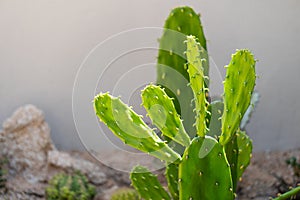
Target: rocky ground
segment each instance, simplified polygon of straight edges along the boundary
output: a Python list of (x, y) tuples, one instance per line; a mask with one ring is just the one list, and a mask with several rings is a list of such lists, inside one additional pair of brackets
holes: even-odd
[[(45, 199), (44, 192), (48, 182), (54, 174), (61, 172), (66, 172), (70, 173), (79, 170), (86, 175), (90, 182), (97, 187), (97, 195), (94, 199), (101, 200), (107, 200), (114, 191), (122, 187), (130, 187), (129, 174), (125, 172), (118, 171), (106, 166), (86, 152), (62, 152), (57, 150), (51, 140), (50, 135), (50, 130), (44, 119), (43, 113), (32, 105), (28, 105), (19, 109), (7, 120), (3, 124), (3, 129), (0, 133), (1, 139), (0, 145), (2, 157), (7, 158), (7, 162), (3, 167), (8, 171), (7, 176), (6, 189), (0, 190), (0, 199), (25, 199), (23, 200)], [(245, 172), (238, 188), (237, 200), (244, 200), (252, 199), (259, 200), (266, 200), (288, 190), (290, 186), (294, 186), (300, 182), (299, 177), (295, 176), (293, 169), (284, 162), (293, 156), (300, 160), (300, 149), (281, 152), (258, 152), (253, 154), (252, 160), (250, 165)], [(126, 166), (137, 161), (125, 155), (112, 153), (107, 159), (110, 166), (115, 165)], [(156, 172), (161, 182), (165, 184), (162, 170)], [(150, 161), (146, 156), (143, 160), (137, 160), (141, 163)]]

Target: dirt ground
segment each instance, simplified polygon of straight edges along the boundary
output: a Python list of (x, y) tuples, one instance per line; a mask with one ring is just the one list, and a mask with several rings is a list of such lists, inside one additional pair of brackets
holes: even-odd
[[(293, 169), (286, 164), (286, 160), (293, 156), (300, 160), (300, 149), (296, 150), (293, 150), (281, 152), (260, 152), (254, 153), (250, 165), (245, 172), (241, 181), (238, 186), (237, 199), (240, 200), (248, 200), (252, 199), (257, 200), (266, 200), (276, 196), (277, 194), (288, 190), (290, 186), (294, 186), (300, 183), (300, 178), (295, 175)], [(98, 195), (94, 199), (103, 200), (109, 199), (110, 195), (117, 189), (121, 187), (130, 187), (129, 175), (128, 173), (117, 171), (102, 164), (91, 156), (91, 155), (85, 152), (69, 152), (72, 156), (91, 161), (98, 164), (107, 176), (107, 183), (97, 186)], [(33, 186), (29, 186), (29, 190), (22, 192), (16, 192), (10, 189), (6, 192), (2, 191), (1, 199), (44, 199), (43, 191), (47, 183), (42, 183)], [(124, 158), (124, 155), (119, 154), (115, 155), (111, 154), (115, 158), (112, 160), (120, 160), (124, 162), (119, 164), (125, 165), (133, 160)], [(157, 173), (160, 180), (165, 184), (165, 181), (163, 177), (163, 170), (159, 170)], [(14, 181), (11, 185), (26, 184), (21, 180), (18, 182)], [(297, 199), (300, 199), (299, 195)]]

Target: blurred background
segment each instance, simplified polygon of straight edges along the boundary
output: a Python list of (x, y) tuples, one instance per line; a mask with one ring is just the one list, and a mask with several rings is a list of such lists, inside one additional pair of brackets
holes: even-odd
[[(57, 147), (64, 150), (83, 149), (75, 127), (72, 112), (72, 93), (76, 75), (82, 62), (94, 47), (111, 36), (130, 29), (145, 27), (162, 27), (166, 18), (173, 7), (181, 5), (189, 5), (201, 14), (201, 18), (208, 43), (208, 50), (222, 76), (224, 76), (223, 66), (229, 62), (230, 56), (237, 48), (250, 48), (258, 60), (257, 69), (258, 78), (256, 89), (261, 95), (260, 101), (247, 129), (254, 142), (254, 150), (280, 150), (300, 147), (300, 109), (299, 92), (300, 58), (299, 54), (300, 34), (300, 1), (294, 0), (268, 0), (260, 1), (214, 0), (172, 1), (146, 0), (128, 0), (92, 1), (66, 0), (36, 1), (0, 0), (0, 119), (1, 123), (12, 114), (15, 109), (25, 104), (34, 104), (45, 112), (46, 120), (50, 125), (52, 138)], [(155, 81), (155, 66), (149, 72), (144, 74)], [(105, 148), (105, 144), (101, 140), (96, 143)], [(150, 35), (156, 43), (157, 34)], [(113, 77), (105, 77), (110, 81), (115, 84)], [(144, 80), (143, 75), (134, 78)], [(155, 62), (155, 52), (151, 58)]]

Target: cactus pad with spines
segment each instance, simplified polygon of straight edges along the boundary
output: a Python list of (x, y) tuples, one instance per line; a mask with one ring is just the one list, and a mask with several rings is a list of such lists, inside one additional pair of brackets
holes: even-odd
[(250, 161), (252, 153), (252, 142), (248, 135), (243, 131), (238, 131), (233, 137), (230, 142), (225, 145), (225, 150), (227, 157), (227, 159), (230, 165), (233, 183), (233, 187), (235, 191), (238, 182), (242, 176), (243, 173), (247, 167), (250, 163)]
[[(202, 46), (206, 51), (206, 41), (199, 15), (190, 7), (186, 6), (174, 8), (165, 22), (163, 36), (159, 39), (160, 43), (158, 56), (157, 75), (157, 83), (165, 88), (168, 96), (174, 98), (175, 107), (178, 114), (180, 114), (183, 120), (183, 123), (189, 135), (193, 138), (196, 134), (195, 127), (192, 126), (194, 122), (195, 114), (193, 112), (194, 106), (190, 103), (193, 98), (193, 93), (190, 87), (187, 86), (189, 80), (189, 76), (186, 70), (186, 56), (183, 54), (186, 50), (186, 46), (184, 43), (187, 35), (193, 35), (198, 38)], [(207, 61), (205, 68), (205, 75), (208, 75), (209, 67)]]
[(197, 199), (205, 200), (218, 199), (227, 200), (231, 200), (234, 198), (232, 182), (231, 179), (230, 168), (226, 158), (223, 147), (213, 138), (209, 136), (204, 137), (206, 138), (199, 137), (193, 139), (191, 144), (186, 150), (182, 157), (182, 161), (179, 166), (179, 177), (180, 199), (184, 200), (186, 199), (199, 200)]
[(184, 146), (188, 146), (190, 143), (190, 139), (183, 126), (182, 121), (177, 113), (172, 100), (165, 92), (161, 87), (153, 85), (148, 85), (142, 92), (142, 99), (143, 103), (142, 103), (146, 110), (154, 125), (155, 125), (161, 130), (162, 134)]
[(255, 70), (255, 60), (252, 54), (249, 50), (237, 50), (237, 52), (232, 55), (232, 59), (227, 67), (226, 76), (224, 83), (224, 112), (222, 118), (222, 133), (220, 139), (220, 143), (223, 145), (230, 141), (230, 140), (239, 127), (241, 121), (243, 116), (250, 104), (252, 94), (255, 84), (256, 77)]
[(94, 107), (97, 115), (101, 121), (105, 123), (115, 135), (121, 139), (124, 143), (129, 145), (144, 152), (148, 153), (161, 160), (164, 160), (170, 162), (180, 159), (180, 155), (179, 155), (174, 151), (157, 136), (155, 132), (146, 125), (143, 121), (141, 116), (137, 114), (129, 107), (125, 104), (118, 98), (114, 97), (107, 93), (101, 93), (95, 97), (94, 103)]
[(208, 103), (206, 99), (206, 94), (208, 90), (205, 86), (205, 80), (202, 63), (207, 61), (205, 59), (201, 59), (200, 50), (201, 52), (201, 47), (194, 36), (187, 36), (186, 45), (187, 43), (187, 50), (186, 55), (187, 53), (188, 67), (188, 71), (190, 79), (190, 85), (193, 91), (195, 100), (196, 123), (195, 123), (197, 131), (197, 133), (200, 137), (204, 137), (207, 131), (206, 117), (207, 113), (207, 107)]
[(169, 195), (161, 185), (156, 176), (157, 175), (152, 174), (147, 168), (140, 166), (136, 166), (132, 171), (130, 175), (130, 178), (133, 186), (138, 192), (141, 198), (145, 199), (146, 200), (151, 200), (158, 199), (156, 200), (162, 199), (167, 200), (171, 200), (170, 196)]
[(222, 126), (221, 119), (223, 112), (224, 107), (223, 102), (219, 101), (214, 101), (209, 105), (209, 109), (211, 114), (209, 126), (209, 132), (206, 134), (213, 137), (217, 139), (218, 139), (221, 134), (221, 128)]
[(167, 164), (165, 174), (166, 180), (167, 178), (168, 188), (173, 198), (173, 200), (178, 200), (179, 198), (178, 178), (178, 164), (170, 163), (172, 164)]

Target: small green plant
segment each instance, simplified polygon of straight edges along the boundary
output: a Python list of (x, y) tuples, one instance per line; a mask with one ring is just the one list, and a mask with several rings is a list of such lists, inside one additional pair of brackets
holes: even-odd
[(90, 184), (85, 176), (79, 172), (77, 172), (73, 175), (70, 175), (62, 173), (56, 175), (50, 180), (49, 185), (46, 189), (46, 199), (51, 200), (91, 200), (96, 194), (96, 190), (94, 186)]
[(111, 200), (139, 200), (139, 198), (138, 194), (134, 189), (128, 188), (121, 188), (119, 189), (115, 192), (114, 193), (111, 197)]
[(298, 162), (297, 161), (296, 157), (292, 157), (288, 159), (287, 158), (286, 163), (292, 167), (293, 167), (294, 173), (297, 177), (300, 177), (300, 163)]
[(7, 159), (3, 159), (1, 160), (0, 161), (0, 189), (5, 189), (6, 187), (6, 180), (7, 182), (6, 176), (7, 172), (4, 168), (5, 164), (7, 163)]

